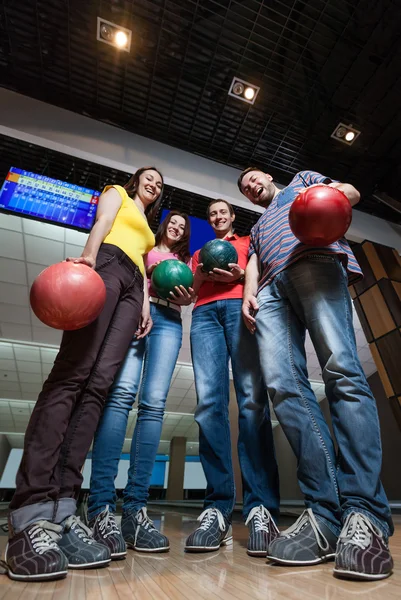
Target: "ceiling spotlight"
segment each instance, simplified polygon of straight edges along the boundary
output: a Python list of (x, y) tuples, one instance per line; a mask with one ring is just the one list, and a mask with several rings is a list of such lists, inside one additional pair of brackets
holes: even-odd
[(228, 94), (229, 95), (248, 103), (252, 105), (255, 101), (260, 88), (250, 83), (236, 77), (234, 77), (231, 84)]
[(345, 140), (349, 142), (351, 142), (355, 137), (355, 133), (352, 131), (348, 131), (345, 136)]
[(126, 46), (128, 42), (128, 38), (127, 34), (124, 31), (120, 30), (118, 31), (117, 31), (114, 37), (115, 44), (120, 48), (122, 48)]
[(357, 138), (361, 132), (357, 130), (351, 125), (346, 125), (343, 123), (339, 123), (333, 132), (330, 137), (338, 141), (347, 145), (352, 145)]
[(99, 17), (97, 17), (97, 40), (99, 41), (115, 47), (121, 50), (129, 52), (130, 50), (132, 35), (132, 31), (113, 23)]
[(105, 40), (111, 42), (113, 38), (113, 31), (110, 26), (103, 23), (100, 28), (100, 35), (104, 41)]
[(244, 92), (244, 85), (238, 81), (233, 85), (232, 90), (235, 95), (242, 95)]
[(247, 87), (244, 92), (244, 95), (247, 100), (252, 100), (255, 94), (255, 89), (251, 87)]

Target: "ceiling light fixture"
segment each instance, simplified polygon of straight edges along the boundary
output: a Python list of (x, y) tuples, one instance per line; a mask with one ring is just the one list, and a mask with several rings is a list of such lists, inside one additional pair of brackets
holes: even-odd
[(251, 87), (247, 87), (244, 92), (244, 95), (247, 100), (252, 100), (255, 95), (255, 89)]
[(361, 132), (353, 127), (352, 125), (346, 125), (343, 123), (339, 123), (333, 132), (330, 137), (336, 140), (349, 146), (353, 144)]
[(231, 83), (230, 88), (228, 94), (229, 95), (250, 104), (254, 104), (260, 88), (250, 83), (238, 78), (239, 77), (234, 77)]
[(97, 17), (97, 40), (99, 41), (115, 47), (123, 51), (129, 52), (130, 50), (132, 35), (132, 31), (113, 23), (99, 17)]
[(128, 42), (128, 38), (127, 34), (124, 31), (120, 30), (118, 31), (117, 31), (114, 37), (115, 44), (120, 48), (122, 48), (126, 46)]

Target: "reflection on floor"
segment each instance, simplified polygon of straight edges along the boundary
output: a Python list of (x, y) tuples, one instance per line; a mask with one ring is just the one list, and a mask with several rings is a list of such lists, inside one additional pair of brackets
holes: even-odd
[[(152, 555), (139, 553), (129, 550), (127, 560), (114, 562), (106, 569), (79, 571), (71, 571), (65, 580), (42, 583), (14, 583), (5, 575), (0, 575), (0, 600), (169, 600), (221, 599), (226, 600), (346, 600), (359, 598), (365, 600), (401, 599), (401, 516), (395, 516), (396, 532), (390, 544), (395, 562), (394, 576), (380, 582), (372, 583), (336, 580), (332, 575), (333, 562), (322, 566), (299, 568), (290, 568), (268, 565), (263, 558), (251, 558), (246, 555), (247, 528), (235, 518), (233, 544), (217, 552), (205, 554), (186, 554), (183, 550), (185, 538), (196, 526), (196, 514), (184, 509), (174, 510), (165, 508), (161, 513), (152, 508), (149, 513), (156, 525), (170, 538), (171, 548), (169, 553)], [(6, 536), (1, 536), (0, 541), (0, 552), (4, 551)], [(287, 519), (280, 525), (287, 526)]]

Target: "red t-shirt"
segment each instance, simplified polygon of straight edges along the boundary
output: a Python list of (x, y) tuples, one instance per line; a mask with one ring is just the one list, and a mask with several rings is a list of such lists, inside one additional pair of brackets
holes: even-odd
[[(244, 282), (225, 283), (205, 281), (200, 287), (197, 300), (194, 308), (217, 300), (234, 299), (243, 299)], [(241, 268), (245, 270), (248, 260), (248, 253), (250, 241), (249, 236), (244, 237), (240, 237), (235, 234), (232, 237), (224, 239), (232, 244), (236, 248), (238, 256), (238, 263)], [(200, 250), (197, 250), (192, 257), (192, 271), (195, 273), (199, 260), (199, 254)]]

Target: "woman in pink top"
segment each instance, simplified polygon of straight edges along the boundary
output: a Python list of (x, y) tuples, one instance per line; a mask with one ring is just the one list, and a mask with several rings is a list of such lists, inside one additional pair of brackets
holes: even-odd
[[(110, 546), (112, 559), (126, 556), (126, 546), (140, 551), (161, 552), (169, 550), (169, 540), (156, 529), (147, 515), (147, 503), (149, 486), (161, 435), (166, 400), (182, 341), (181, 305), (189, 305), (193, 300), (193, 289), (189, 293), (182, 287), (178, 289), (171, 302), (162, 300), (151, 287), (150, 276), (157, 264), (164, 260), (173, 258), (188, 263), (190, 259), (189, 245), (190, 225), (188, 215), (172, 210), (160, 225), (156, 234), (156, 246), (145, 258), (151, 314), (153, 326), (148, 334), (141, 338), (139, 330), (134, 338), (121, 368), (109, 393), (107, 402), (95, 438), (92, 455), (92, 471), (88, 509), (88, 519), (96, 540)], [(139, 390), (137, 422), (132, 440), (128, 481), (124, 491), (123, 515), (121, 524), (122, 534), (111, 515), (116, 511), (116, 494), (114, 484), (126, 432), (128, 416)]]

